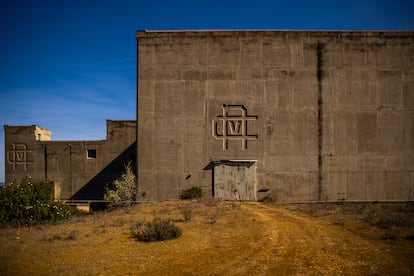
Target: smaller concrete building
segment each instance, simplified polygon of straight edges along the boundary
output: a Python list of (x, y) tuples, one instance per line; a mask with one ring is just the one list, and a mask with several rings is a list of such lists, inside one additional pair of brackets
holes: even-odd
[(55, 182), (55, 198), (63, 200), (98, 200), (103, 198), (105, 187), (119, 177), (124, 170), (124, 166), (129, 162), (133, 162), (135, 169), (136, 151), (136, 121), (118, 120), (107, 120), (107, 136), (105, 140), (57, 141), (51, 140), (51, 131), (36, 125), (18, 126), (5, 125), (5, 159), (6, 183), (18, 181), (25, 177), (31, 177), (35, 179), (47, 179)]

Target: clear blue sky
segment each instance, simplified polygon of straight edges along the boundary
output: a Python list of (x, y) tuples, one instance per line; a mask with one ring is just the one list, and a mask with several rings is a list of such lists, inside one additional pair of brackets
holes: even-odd
[[(284, 1), (204, 0), (181, 1), (71, 0), (0, 0), (0, 125), (29, 125), (36, 124), (52, 130), (52, 140), (85, 139), (105, 139), (105, 119), (135, 119), (136, 75), (136, 49), (135, 30), (140, 29), (305, 29), (383, 29), (414, 30), (414, 1), (402, 0), (343, 0)], [(4, 181), (4, 131), (0, 130), (0, 182)]]

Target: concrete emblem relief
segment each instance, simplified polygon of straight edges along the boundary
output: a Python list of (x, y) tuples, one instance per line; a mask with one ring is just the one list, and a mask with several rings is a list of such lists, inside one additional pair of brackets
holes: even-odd
[(241, 145), (241, 150), (246, 150), (248, 146), (247, 145), (247, 141), (253, 141), (258, 139), (258, 134), (249, 134), (248, 129), (249, 123), (257, 120), (257, 116), (247, 115), (247, 108), (243, 105), (228, 105), (224, 104), (219, 107), (222, 109), (222, 114), (217, 116), (212, 121), (212, 135), (216, 140), (222, 140), (223, 150), (227, 150), (229, 141), (240, 141)]
[(28, 164), (32, 164), (34, 162), (29, 160), (29, 156), (32, 152), (32, 151), (28, 149), (26, 144), (22, 143), (13, 143), (12, 146), (11, 150), (7, 152), (7, 162), (13, 166), (13, 170), (15, 171), (18, 165), (19, 165), (23, 166), (23, 168), (26, 172)]

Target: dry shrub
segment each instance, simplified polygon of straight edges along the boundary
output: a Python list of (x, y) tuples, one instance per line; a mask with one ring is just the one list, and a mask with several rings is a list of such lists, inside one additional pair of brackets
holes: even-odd
[(236, 209), (241, 208), (241, 202), (232, 202), (231, 205), (231, 207)]
[(110, 208), (128, 207), (132, 205), (135, 200), (137, 191), (136, 181), (136, 177), (133, 171), (131, 161), (125, 167), (125, 171), (120, 178), (114, 181), (113, 186), (115, 187), (106, 187), (106, 191), (104, 196), (104, 200), (110, 201)]
[(266, 203), (274, 203), (275, 201), (275, 200), (272, 196), (271, 194), (266, 194), (266, 195), (258, 199), (259, 202)]
[(117, 227), (122, 227), (127, 221), (127, 219), (125, 217), (121, 216), (122, 217), (117, 217), (109, 221), (108, 226)]
[(219, 215), (216, 213), (212, 213), (214, 214), (209, 214), (211, 215), (207, 216), (206, 221), (207, 224), (215, 224)]
[(79, 231), (77, 230), (73, 230), (63, 239), (66, 240), (77, 240), (79, 236)]
[(193, 199), (197, 199), (201, 198), (203, 193), (201, 188), (199, 187), (191, 187), (193, 188), (186, 189), (182, 191), (180, 195), (180, 199), (188, 200)]
[(79, 237), (79, 231), (77, 230), (73, 230), (66, 234), (59, 233), (47, 234), (46, 235), (42, 237), (41, 241), (53, 242), (54, 241), (70, 241), (77, 240)]
[(174, 239), (180, 237), (183, 231), (177, 226), (171, 223), (171, 221), (166, 219), (154, 218), (153, 222), (148, 222), (144, 223), (140, 222), (133, 226), (131, 230), (132, 237), (139, 241), (147, 242), (162, 241), (170, 239)]
[(406, 206), (404, 206), (397, 204), (372, 204), (363, 211), (362, 216), (362, 220), (374, 226), (384, 229), (389, 229), (393, 227), (403, 227), (410, 226), (410, 217), (412, 216)]
[(201, 203), (205, 205), (205, 206), (216, 207), (220, 202), (221, 204), (222, 200), (212, 197), (210, 198), (208, 197), (201, 199)]
[(194, 207), (190, 205), (183, 205), (185, 206), (181, 206), (180, 209), (181, 213), (183, 217), (184, 221), (190, 221), (193, 215), (193, 209)]

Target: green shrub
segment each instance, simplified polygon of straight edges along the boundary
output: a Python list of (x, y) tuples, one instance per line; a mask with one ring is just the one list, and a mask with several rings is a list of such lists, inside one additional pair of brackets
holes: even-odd
[(199, 187), (191, 187), (193, 188), (186, 189), (181, 192), (180, 198), (183, 199), (187, 200), (192, 199), (197, 199), (202, 197), (202, 189)]
[(42, 223), (48, 223), (60, 220), (68, 219), (72, 213), (72, 209), (71, 207), (58, 202), (53, 202), (53, 182), (45, 180), (39, 181), (33, 181), (29, 178), (25, 178), (19, 183), (11, 183), (0, 187), (0, 225), (32, 225)]
[(142, 223), (138, 223), (131, 228), (132, 237), (139, 241), (148, 242), (161, 241), (170, 239), (174, 239), (180, 237), (183, 231), (176, 225), (172, 224), (170, 220), (156, 218), (151, 222)]

